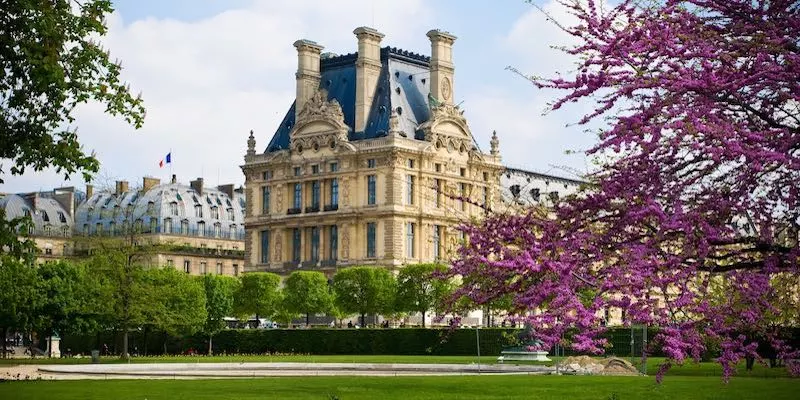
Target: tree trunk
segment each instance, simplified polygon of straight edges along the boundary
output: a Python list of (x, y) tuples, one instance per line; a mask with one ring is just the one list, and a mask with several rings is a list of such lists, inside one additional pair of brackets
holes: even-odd
[(208, 354), (210, 357), (213, 353), (212, 352), (212, 345), (213, 335), (209, 335), (208, 348)]
[(426, 326), (426, 312), (424, 309), (422, 312), (422, 327), (425, 328)]
[(147, 326), (145, 326), (143, 332), (143, 355), (146, 356), (147, 356), (148, 335), (148, 330)]
[(130, 359), (130, 355), (128, 351), (129, 341), (128, 333), (129, 335), (127, 324), (123, 326), (123, 345), (122, 356), (121, 356), (123, 360), (128, 360)]
[(50, 336), (49, 334), (47, 340), (48, 346), (48, 358), (52, 358), (52, 334)]
[(163, 353), (161, 354), (166, 355), (167, 353), (167, 343), (168, 337), (167, 332), (164, 332), (163, 347)]
[(309, 313), (306, 313), (306, 327), (309, 327), (310, 315)]
[(7, 329), (8, 328), (4, 327), (2, 329), (2, 336), (3, 342), (2, 347), (3, 353), (2, 358), (7, 358), (6, 338), (7, 336)]
[(365, 313), (361, 313), (360, 317), (361, 319), (360, 327), (363, 328), (365, 327)]

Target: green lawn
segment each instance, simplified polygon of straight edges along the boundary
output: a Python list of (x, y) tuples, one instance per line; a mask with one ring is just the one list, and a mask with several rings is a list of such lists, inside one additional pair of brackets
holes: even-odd
[(112, 397), (116, 400), (203, 399), (338, 399), (342, 400), (361, 399), (512, 399), (528, 398), (541, 400), (554, 399), (618, 400), (629, 399), (745, 399), (764, 398), (772, 400), (796, 398), (800, 381), (780, 378), (774, 379), (738, 378), (726, 385), (715, 377), (674, 377), (666, 379), (662, 385), (657, 385), (651, 377), (522, 376), (448, 376), (444, 377), (337, 377), (265, 378), (246, 380), (183, 380), (29, 381), (0, 383), (0, 398), (21, 400), (32, 399), (106, 399)]

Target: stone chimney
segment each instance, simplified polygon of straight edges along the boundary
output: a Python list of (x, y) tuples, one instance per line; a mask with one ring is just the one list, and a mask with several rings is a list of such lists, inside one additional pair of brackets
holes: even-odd
[(365, 130), (368, 117), (372, 104), (381, 69), (380, 54), (380, 43), (384, 35), (373, 28), (367, 27), (359, 27), (353, 31), (358, 40), (358, 57), (356, 63), (355, 128), (356, 133)]
[(454, 104), (454, 84), (453, 80), (454, 70), (454, 65), (452, 59), (452, 47), (456, 37), (446, 32), (435, 29), (427, 33), (431, 43), (430, 80), (431, 80), (430, 93), (440, 104)]
[(128, 191), (129, 186), (127, 181), (116, 181), (116, 188), (115, 193), (116, 195), (120, 195)]
[(93, 193), (93, 185), (89, 184), (87, 184), (86, 187), (86, 200), (88, 200), (92, 197)]
[(63, 187), (54, 189), (54, 193), (53, 197), (67, 212), (70, 216), (74, 214), (75, 200), (74, 187)]
[(190, 182), (190, 187), (199, 194), (203, 194), (203, 178), (200, 177), (195, 180)]
[(299, 40), (293, 43), (298, 52), (298, 66), (296, 74), (296, 99), (295, 106), (296, 116), (299, 115), (306, 103), (319, 88), (320, 80), (320, 57), (321, 51), (324, 47), (310, 40)]
[(226, 194), (229, 198), (233, 199), (234, 188), (234, 184), (228, 184), (224, 185), (221, 185), (217, 186), (217, 189), (222, 192)]
[(153, 188), (154, 187), (160, 184), (160, 179), (151, 177), (143, 177), (142, 192), (146, 192)]
[(171, 183), (173, 184), (177, 183), (176, 174), (172, 174), (171, 179)]

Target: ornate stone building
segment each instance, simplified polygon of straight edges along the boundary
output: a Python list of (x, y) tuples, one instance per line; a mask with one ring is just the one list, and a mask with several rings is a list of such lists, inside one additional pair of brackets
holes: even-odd
[(445, 259), (461, 238), (454, 228), (459, 222), (483, 215), (485, 207), (491, 208), (500, 200), (499, 181), (502, 171), (497, 138), (493, 137), (490, 153), (479, 151), (462, 111), (455, 101), (452, 50), (456, 36), (437, 30), (430, 30), (431, 57), (379, 45), (384, 35), (371, 28), (361, 27), (354, 31), (358, 41), (358, 53), (337, 56), (321, 52), (324, 47), (307, 39), (294, 42), (298, 55), (296, 99), (263, 152), (256, 152), (256, 139), (251, 131), (243, 170), (246, 181), (246, 271), (273, 271), (285, 274), (300, 269), (333, 272), (337, 267), (374, 264), (394, 268), (407, 264)]
[(52, 191), (15, 194), (0, 194), (0, 206), (5, 212), (5, 218), (10, 221), (15, 218), (30, 217), (32, 223), (27, 234), (32, 239), (39, 251), (37, 262), (41, 263), (50, 260), (71, 256), (73, 252), (73, 245), (72, 240), (76, 193), (72, 187), (56, 188)]

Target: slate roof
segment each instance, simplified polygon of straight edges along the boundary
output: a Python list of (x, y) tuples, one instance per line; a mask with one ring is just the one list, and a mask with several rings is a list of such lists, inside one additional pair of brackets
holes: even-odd
[[(393, 109), (398, 113), (400, 130), (418, 139), (422, 140), (422, 133), (415, 128), (430, 118), (428, 99), (430, 87), (429, 57), (391, 47), (385, 47), (380, 50), (381, 70), (365, 129), (359, 132), (354, 130), (356, 79), (356, 53), (321, 59), (320, 70), (320, 86), (328, 91), (328, 100), (336, 99), (342, 107), (345, 123), (350, 128), (349, 140), (354, 141), (385, 136), (389, 128), (389, 118)], [(289, 148), (289, 134), (295, 123), (295, 103), (293, 103), (267, 146), (266, 153)]]

